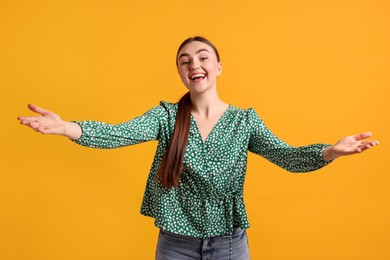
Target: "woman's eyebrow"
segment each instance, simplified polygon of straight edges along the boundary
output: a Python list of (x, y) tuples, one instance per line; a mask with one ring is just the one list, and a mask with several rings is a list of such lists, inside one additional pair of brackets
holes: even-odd
[(197, 54), (203, 51), (209, 52), (207, 49), (203, 48), (201, 49), (200, 49), (195, 53)]
[[(198, 50), (197, 49), (196, 54), (200, 54), (198, 53), (205, 51), (210, 53), (209, 50), (208, 50), (204, 48)], [(179, 57), (178, 59), (180, 59), (185, 56), (187, 57), (191, 56), (187, 53), (182, 53)]]

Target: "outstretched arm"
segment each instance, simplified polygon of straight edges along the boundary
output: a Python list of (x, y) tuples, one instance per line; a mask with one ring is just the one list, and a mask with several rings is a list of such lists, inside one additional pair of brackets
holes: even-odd
[(40, 114), (40, 116), (22, 116), (18, 117), (18, 119), (22, 125), (25, 125), (43, 134), (48, 134), (61, 135), (69, 138), (72, 140), (76, 140), (80, 138), (82, 131), (79, 125), (75, 123), (71, 122), (63, 121), (60, 116), (55, 113), (31, 104), (29, 104), (28, 107), (33, 112)]
[(324, 161), (328, 161), (333, 160), (341, 156), (351, 155), (355, 154), (360, 153), (370, 148), (379, 144), (379, 142), (375, 140), (363, 140), (373, 135), (369, 132), (365, 132), (359, 134), (345, 137), (340, 140), (335, 144), (324, 149), (323, 152), (323, 157)]
[(333, 160), (341, 156), (350, 155), (360, 153), (370, 148), (379, 144), (379, 142), (375, 140), (362, 140), (371, 136), (371, 132), (366, 132), (356, 135), (348, 136), (343, 138), (333, 145), (323, 144), (316, 144), (304, 146), (291, 146), (279, 139), (269, 130), (258, 116), (254, 110), (250, 110), (249, 115), (252, 120), (254, 128), (249, 143), (249, 150), (264, 157), (270, 161), (287, 170), (293, 172), (307, 172), (316, 170), (328, 164)]

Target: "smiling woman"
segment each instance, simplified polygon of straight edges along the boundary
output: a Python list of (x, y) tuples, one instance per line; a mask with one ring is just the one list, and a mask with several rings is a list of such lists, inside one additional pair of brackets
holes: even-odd
[(127, 122), (115, 125), (93, 121), (65, 122), (55, 113), (30, 104), (29, 108), (41, 116), (19, 117), (21, 123), (41, 133), (66, 136), (81, 145), (96, 148), (114, 148), (131, 145), (153, 140), (159, 141), (148, 179), (141, 208), (142, 215), (153, 217), (156, 225), (160, 230), (156, 254), (156, 260), (205, 259), (235, 259), (244, 260), (249, 259), (249, 252), (246, 231), (249, 226), (243, 196), (243, 189), (246, 172), (248, 151), (260, 155), (290, 172), (307, 172), (316, 170), (328, 164), (333, 160), (341, 156), (359, 153), (378, 144), (378, 141), (366, 141), (362, 140), (371, 136), (369, 132), (345, 137), (334, 145), (322, 144), (294, 147), (289, 145), (277, 137), (271, 132), (253, 109), (242, 109), (226, 103), (219, 98), (217, 87), (217, 78), (222, 74), (222, 66), (218, 52), (214, 45), (201, 36), (186, 39), (179, 47), (176, 58), (177, 69), (183, 83), (189, 91), (176, 103), (162, 102), (142, 115)]
[(205, 91), (210, 91), (216, 93), (216, 82), (217, 78), (222, 72), (222, 66), (218, 52), (214, 45), (204, 38), (200, 37), (194, 37), (186, 40), (179, 49), (177, 55), (177, 66), (180, 77), (183, 83), (190, 91), (194, 95), (203, 93)]

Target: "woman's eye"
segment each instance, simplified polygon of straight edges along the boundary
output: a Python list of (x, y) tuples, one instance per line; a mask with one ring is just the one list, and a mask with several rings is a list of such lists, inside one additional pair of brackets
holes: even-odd
[(189, 64), (189, 62), (188, 61), (184, 61), (180, 64), (185, 65)]
[(203, 57), (199, 59), (202, 61), (204, 61), (208, 59), (208, 57)]

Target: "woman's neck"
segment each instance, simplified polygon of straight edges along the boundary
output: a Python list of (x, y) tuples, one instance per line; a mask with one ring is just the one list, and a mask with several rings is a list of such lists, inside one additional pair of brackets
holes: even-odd
[(192, 113), (198, 115), (198, 116), (207, 118), (216, 114), (220, 114), (221, 112), (226, 110), (228, 106), (228, 104), (221, 100), (218, 94), (215, 90), (211, 92), (198, 94), (192, 94), (191, 92)]

